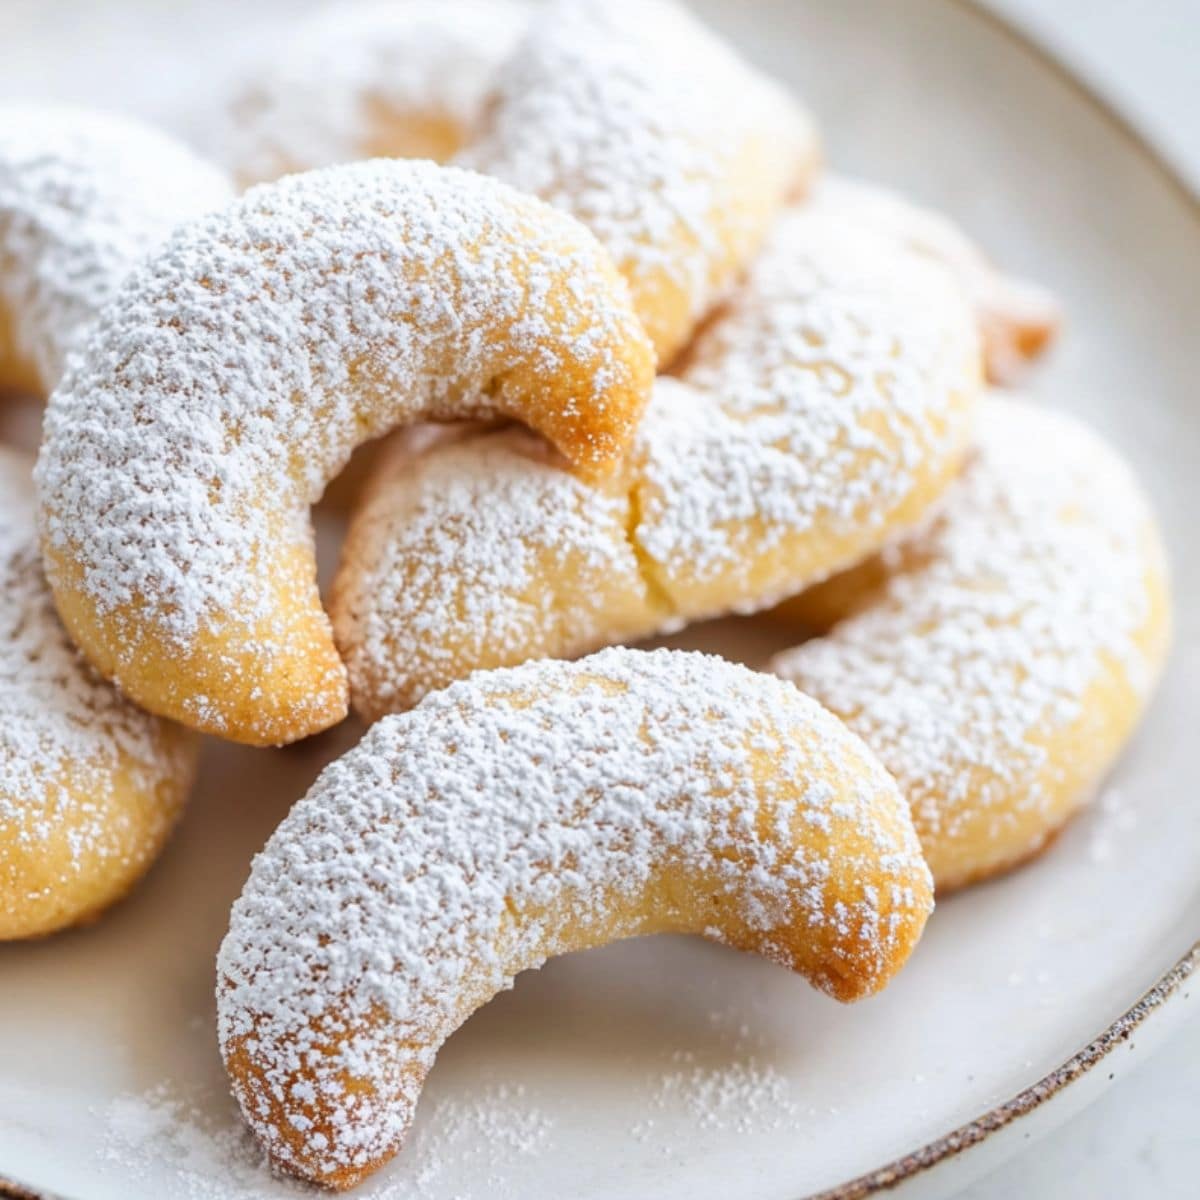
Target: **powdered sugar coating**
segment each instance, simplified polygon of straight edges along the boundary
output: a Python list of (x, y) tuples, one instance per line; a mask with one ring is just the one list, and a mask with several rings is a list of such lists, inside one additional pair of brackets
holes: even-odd
[[(349, 670), (355, 704), (370, 718), (407, 706), (432, 688), (482, 667), (517, 664), (528, 658), (559, 657), (565, 647), (593, 647), (596, 629), (644, 619), (642, 610), (656, 602), (628, 533), (633, 521), (628, 482), (622, 477), (596, 486), (567, 471), (542, 443), (521, 429), (510, 429), (414, 455), (409, 446), (389, 445), (370, 482), (368, 498), (356, 514), (328, 603), (339, 648)], [(572, 604), (561, 604), (562, 587), (569, 587)]]
[[(185, 648), (198, 632), (239, 622), (250, 630), (234, 642), (287, 641), (276, 586), (283, 575), (315, 581), (306, 511), (357, 444), (409, 420), (504, 413), (532, 422), (583, 464), (609, 462), (630, 435), (650, 384), (652, 356), (620, 280), (598, 243), (572, 219), (481, 175), (426, 163), (376, 160), (295, 176), (253, 189), (228, 209), (184, 228), (130, 278), (50, 403), (38, 471), (50, 579), (123, 627), (104, 632), (119, 663), (146, 630)], [(192, 696), (178, 719), (203, 718)]]
[[(100, 901), (113, 899), (148, 865), (177, 817), (190, 777), (193, 754), (188, 739), (126, 701), (83, 662), (60, 623), (42, 573), (35, 527), (31, 462), (12, 451), (0, 450), (0, 938), (43, 932), (72, 921)], [(111, 890), (105, 881), (110, 876), (118, 882)]]
[(459, 149), (478, 119), (500, 63), (508, 55), (530, 19), (531, 7), (513, 0), (370, 0), (325, 7), (300, 22), (242, 89), (231, 111), (230, 156), (238, 176), (249, 181), (272, 179), (285, 173), (380, 155), (447, 158)]
[(220, 1039), (244, 1113), (279, 1166), (345, 1187), (392, 1154), (405, 1134), (426, 1072), (443, 1040), (482, 1002), (550, 955), (635, 934), (672, 930), (703, 932), (791, 965), (845, 1000), (877, 989), (903, 961), (929, 912), (928, 875), (894, 784), (837, 721), (788, 686), (716, 658), (679, 652), (612, 649), (577, 663), (543, 662), (475, 676), (427, 699), (411, 713), (377, 722), (357, 748), (327, 769), (257, 857), (218, 958)]
[(130, 118), (65, 107), (0, 104), (0, 304), (8, 316), (0, 316), (0, 327), (10, 325), (11, 352), (34, 369), (39, 386), (48, 393), (62, 375), (68, 350), (75, 346), (135, 263), (163, 241), (179, 223), (225, 204), (234, 194), (228, 176), (167, 136)]
[[(637, 536), (647, 557), (659, 566), (661, 587), (670, 594), (681, 572), (704, 585), (714, 579), (736, 580), (734, 606), (770, 601), (748, 584), (755, 562), (788, 543), (795, 532), (821, 528), (830, 537), (885, 530), (923, 472), (961, 451), (972, 427), (978, 342), (960, 294), (941, 270), (886, 245), (856, 225), (795, 210), (780, 222), (745, 284), (694, 344), (680, 375), (693, 395), (672, 388), (646, 428)], [(694, 393), (708, 396), (706, 413)], [(794, 575), (783, 585), (794, 591)]]
[(762, 608), (870, 552), (915, 520), (953, 475), (967, 447), (978, 386), (978, 346), (969, 308), (941, 268), (852, 225), (796, 208), (781, 220), (748, 280), (699, 338), (677, 379), (660, 378), (621, 479), (603, 490), (589, 486), (511, 434), (493, 434), (431, 453), (418, 463), (401, 459), (385, 464), (351, 527), (330, 606), (357, 707), (371, 715), (408, 706), (427, 691), (480, 666), (512, 665), (534, 655), (569, 656), (730, 610)]
[(572, 213), (596, 234), (629, 280), (639, 312), (665, 363), (686, 340), (694, 325), (741, 273), (786, 197), (804, 188), (817, 163), (816, 136), (811, 122), (792, 97), (752, 69), (673, 0), (560, 0), (537, 14), (524, 38), (500, 69), (495, 97), (486, 111), (479, 136), (461, 155), (463, 163), (497, 176)]
[[(1098, 437), (1070, 418), (1018, 402), (992, 399), (984, 406), (976, 455), (926, 530), (892, 553), (892, 572), (877, 593), (857, 597), (862, 611), (774, 661), (771, 668), (835, 710), (877, 752), (909, 798), (939, 886), (970, 880), (989, 860), (974, 843), (982, 828), (993, 845), (1002, 845), (1010, 826), (1030, 839), (1011, 850), (1007, 862), (1032, 852), (1085, 796), (1060, 794), (1065, 781), (1094, 784), (1145, 703), (1166, 649), (1165, 565), (1153, 515), (1129, 469)], [(1098, 723), (1077, 745), (1060, 742), (1076, 722), (1092, 715)], [(1110, 674), (1119, 682), (1097, 695)]]
[(884, 187), (827, 173), (822, 177), (809, 198), (814, 209), (836, 215), (895, 238), (917, 252), (935, 259), (952, 271), (975, 308), (982, 333), (989, 378), (995, 383), (1011, 383), (1028, 360), (1040, 356), (1057, 334), (1062, 318), (1057, 299), (1042, 287), (1002, 273), (962, 231), (941, 214), (919, 206)]

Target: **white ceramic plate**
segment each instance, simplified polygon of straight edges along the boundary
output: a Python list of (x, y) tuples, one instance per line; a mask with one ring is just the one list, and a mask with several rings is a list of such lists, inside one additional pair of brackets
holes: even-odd
[[(1179, 628), (1171, 670), (1148, 722), (1097, 805), (1029, 869), (941, 904), (911, 965), (881, 998), (842, 1009), (783, 971), (694, 940), (638, 941), (554, 962), (487, 1007), (448, 1044), (426, 1088), (413, 1141), (395, 1164), (357, 1194), (367, 1197), (730, 1197), (864, 1196), (898, 1181), (913, 1195), (944, 1195), (1098, 1092), (1187, 1010), (1189, 951), (1200, 932), (1200, 808), (1194, 802), (1194, 704), (1200, 664), (1200, 583), (1187, 541), (1200, 501), (1200, 409), (1195, 400), (1195, 334), (1200, 325), (1200, 221), (1194, 204), (1126, 130), (1052, 65), (971, 8), (944, 0), (709, 3), (702, 7), (757, 58), (803, 91), (821, 115), (836, 165), (898, 185), (954, 214), (1005, 263), (1055, 287), (1071, 316), (1065, 340), (1033, 387), (1050, 402), (1082, 412), (1128, 451), (1157, 498), (1175, 554)], [(97, 927), (31, 945), (0, 947), (0, 1172), (38, 1194), (85, 1200), (295, 1195), (261, 1168), (226, 1091), (213, 1033), (213, 955), (252, 854), (326, 761), (358, 735), (350, 728), (274, 754), (209, 745), (198, 791), (180, 833), (143, 888)], [(287, 5), (186, 2), (85, 5), (58, 0), (6, 0), (0, 19), (4, 93), (50, 95), (134, 108), (197, 135), (237, 44), (262, 40)], [(781, 637), (754, 622), (721, 623), (675, 639), (757, 662)]]

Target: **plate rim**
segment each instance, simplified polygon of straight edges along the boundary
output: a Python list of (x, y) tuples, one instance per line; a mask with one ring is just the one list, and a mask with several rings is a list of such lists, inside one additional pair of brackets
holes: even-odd
[[(1192, 976), (1200, 972), (1200, 936), (1136, 1001), (1099, 1034), (1039, 1080), (959, 1126), (904, 1155), (825, 1190), (798, 1196), (795, 1200), (870, 1200), (982, 1145), (994, 1135), (1061, 1095), (1071, 1084), (1087, 1076), (1118, 1046), (1127, 1042), (1148, 1019), (1162, 1010)], [(1200, 224), (1200, 193), (1166, 152), (1087, 77), (1066, 61), (1056, 48), (982, 0), (943, 0), (948, 5), (970, 14), (1073, 91), (1163, 178)], [(61, 1195), (33, 1188), (6, 1175), (0, 1175), (0, 1200), (68, 1200)]]
[[(1063, 1063), (1015, 1095), (947, 1133), (890, 1162), (821, 1192), (807, 1194), (796, 1200), (869, 1200), (983, 1144), (987, 1139), (1062, 1094), (1069, 1085), (1090, 1074), (1116, 1047), (1129, 1041), (1135, 1032), (1174, 997), (1200, 967), (1200, 939), (1146, 992), (1102, 1032)], [(951, 0), (973, 4), (976, 0)]]

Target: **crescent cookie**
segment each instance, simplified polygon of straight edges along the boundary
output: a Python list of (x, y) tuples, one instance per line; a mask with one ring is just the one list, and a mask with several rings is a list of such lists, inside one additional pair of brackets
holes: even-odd
[(231, 182), (225, 174), (167, 136), (132, 119), (66, 107), (0, 104), (0, 389), (45, 396), (60, 379), (67, 355), (137, 261), (159, 244), (178, 223), (225, 204), (233, 195)]
[(748, 280), (695, 343), (678, 379), (661, 378), (623, 471), (597, 484), (582, 480), (519, 429), (468, 438), (415, 458), (394, 449), (386, 453), (351, 524), (329, 603), (335, 632), (350, 673), (354, 707), (368, 719), (410, 706), (426, 693), (481, 667), (514, 665), (532, 657), (573, 657), (607, 643), (634, 640), (713, 615), (761, 608), (866, 556), (914, 525), (959, 471), (969, 444), (980, 381), (979, 346), (970, 308), (943, 268), (885, 238), (794, 208), (778, 225)]
[(247, 183), (273, 179), (290, 172), (377, 156), (430, 158), (444, 163), (466, 144), (484, 106), (498, 68), (530, 21), (531, 6), (511, 0), (369, 0), (323, 8), (300, 22), (238, 94), (232, 106), (231, 157), (235, 173)]
[(337, 1189), (351, 1186), (389, 1160), (405, 1139), (425, 1077), (446, 1037), (520, 973), (560, 954), (652, 932), (695, 933), (777, 961), (844, 1002), (874, 993), (899, 969), (916, 943), (932, 906), (930, 881), (903, 800), (885, 771), (836, 719), (786, 684), (716, 658), (683, 652), (612, 649), (575, 663), (545, 662), (476, 675), (373, 727), (358, 746), (326, 770), (257, 856), (218, 957), (218, 1027), (223, 1056), (244, 1115), (278, 1167)]
[(787, 199), (801, 194), (817, 171), (820, 149), (812, 120), (785, 91), (753, 69), (672, 0), (561, 0), (538, 13), (512, 55), (499, 68), (496, 91), (485, 111), (479, 134), (460, 155), (461, 162), (499, 177), (572, 213), (598, 236), (630, 283), (635, 305), (665, 367), (689, 339), (699, 321), (742, 274)]
[(934, 258), (952, 271), (974, 305), (982, 335), (988, 376), (995, 383), (1011, 383), (1026, 362), (1042, 354), (1055, 337), (1062, 321), (1057, 300), (1042, 287), (1002, 274), (958, 228), (939, 213), (916, 206), (887, 188), (826, 174), (816, 186), (810, 201), (816, 209), (832, 212), (884, 234), (895, 237), (914, 250)]
[(887, 566), (855, 576), (836, 593), (850, 614), (830, 632), (777, 657), (771, 668), (832, 709), (877, 753), (910, 801), (916, 827), (939, 889), (952, 889), (995, 874), (1036, 854), (1091, 794), (1138, 723), (1163, 663), (1169, 639), (1168, 579), (1162, 543), (1151, 508), (1125, 463), (1093, 433), (1069, 417), (1013, 401), (993, 399), (984, 408), (976, 455), (928, 528), (893, 552)]
[(40, 936), (90, 919), (125, 894), (155, 859), (185, 802), (194, 769), (195, 741), (187, 732), (136, 709), (81, 661), (59, 621), (42, 573), (36, 533), (30, 460), (12, 451), (0, 449), (0, 940)]
[(38, 472), (44, 554), (59, 610), (71, 634), (94, 664), (144, 707), (195, 728), (257, 745), (292, 741), (338, 722), (346, 713), (346, 680), (318, 594), (309, 508), (358, 444), (411, 420), (506, 414), (528, 422), (588, 471), (608, 470), (628, 444), (653, 381), (653, 355), (608, 256), (580, 224), (532, 198), (471, 172), (399, 160), (376, 160), (294, 176), (253, 189), (224, 211), (182, 228), (129, 278), (49, 404)]

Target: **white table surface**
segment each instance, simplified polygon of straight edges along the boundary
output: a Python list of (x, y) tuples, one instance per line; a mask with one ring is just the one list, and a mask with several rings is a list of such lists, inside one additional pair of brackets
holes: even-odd
[[(960, 1200), (1094, 1200), (1111, 1197), (1126, 1200), (1191, 1200), (1200, 1195), (1200, 1021), (1193, 1020), (1155, 1057), (1061, 1129), (960, 1194)], [(1022, 26), (1071, 66), (1153, 142), (1195, 189), (1200, 192), (1200, 0), (987, 0), (994, 10)]]

